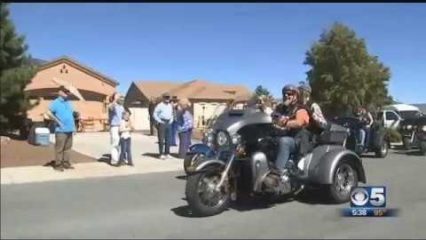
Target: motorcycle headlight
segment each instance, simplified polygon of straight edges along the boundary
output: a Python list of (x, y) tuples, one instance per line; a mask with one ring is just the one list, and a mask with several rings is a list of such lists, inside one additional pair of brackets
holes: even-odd
[(425, 131), (426, 133), (426, 125), (422, 127), (422, 131)]
[(407, 125), (406, 128), (407, 130), (411, 130), (412, 129), (412, 125)]
[(216, 142), (218, 146), (226, 146), (224, 145), (228, 144), (228, 137), (226, 133), (222, 131), (219, 131), (216, 136)]

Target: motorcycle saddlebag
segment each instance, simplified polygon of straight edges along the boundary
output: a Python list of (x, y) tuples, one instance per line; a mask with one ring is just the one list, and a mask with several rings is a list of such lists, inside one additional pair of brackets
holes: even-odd
[(326, 129), (320, 134), (319, 139), (319, 143), (324, 144), (334, 144), (343, 145), (344, 142), (348, 135), (348, 133), (347, 128), (341, 126), (336, 124), (330, 124), (327, 129)]

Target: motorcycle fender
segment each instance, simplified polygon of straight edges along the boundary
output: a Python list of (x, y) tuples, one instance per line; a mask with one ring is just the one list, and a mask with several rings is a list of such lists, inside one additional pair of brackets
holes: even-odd
[(333, 176), (337, 166), (339, 162), (345, 159), (348, 159), (353, 162), (353, 165), (358, 174), (358, 181), (366, 183), (366, 178), (363, 166), (361, 160), (357, 154), (342, 147), (343, 148), (334, 149), (326, 153), (320, 158), (313, 159), (309, 167), (309, 181), (313, 183), (320, 184), (333, 184)]
[(208, 160), (201, 163), (196, 167), (195, 172), (201, 171), (205, 168), (210, 166), (225, 167), (226, 163), (220, 160), (214, 159), (212, 160)]
[(211, 149), (208, 145), (204, 144), (194, 144), (190, 146), (188, 151), (190, 155), (191, 154), (202, 154), (206, 156), (208, 158), (214, 158), (216, 155), (215, 151)]

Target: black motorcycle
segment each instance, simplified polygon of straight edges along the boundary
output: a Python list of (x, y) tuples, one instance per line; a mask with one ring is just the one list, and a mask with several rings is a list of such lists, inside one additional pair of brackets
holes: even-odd
[(346, 128), (333, 124), (319, 135), (313, 150), (304, 156), (292, 155), (290, 162), (300, 159), (297, 163), (282, 173), (274, 170), (274, 162), (278, 149), (275, 133), (276, 129), (273, 124), (271, 116), (255, 108), (249, 108), (242, 110), (231, 110), (223, 112), (216, 120), (207, 136), (208, 142), (191, 146), (189, 156), (203, 156), (203, 160), (191, 166), (195, 168), (188, 172), (186, 186), (186, 198), (190, 207), (196, 215), (207, 216), (220, 213), (228, 207), (231, 201), (236, 200), (240, 194), (261, 195), (287, 197), (310, 187), (320, 187), (326, 189), (332, 201), (338, 203), (347, 202), (350, 198), (350, 192), (352, 188), (357, 186), (359, 182), (366, 182), (364, 170), (361, 159), (357, 154), (343, 146), (349, 133)]
[[(358, 137), (360, 129), (364, 127), (366, 124), (357, 118), (353, 117), (340, 117), (332, 119), (332, 122), (340, 125), (349, 129), (350, 129), (350, 134), (345, 144), (346, 148), (356, 152), (359, 156), (365, 153), (374, 152), (377, 157), (382, 158), (386, 157), (389, 151), (390, 142), (386, 134), (385, 128), (381, 124), (377, 123), (373, 123), (371, 127), (368, 135), (367, 135), (363, 144), (360, 144)], [(359, 147), (362, 145), (364, 147)]]

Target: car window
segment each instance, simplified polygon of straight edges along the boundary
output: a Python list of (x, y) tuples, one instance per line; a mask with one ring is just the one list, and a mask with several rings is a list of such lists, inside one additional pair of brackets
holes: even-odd
[(386, 120), (398, 120), (398, 118), (396, 114), (392, 112), (386, 112)]
[(420, 116), (418, 115), (421, 114), (417, 111), (399, 111), (399, 115), (404, 119), (412, 118), (416, 118)]

